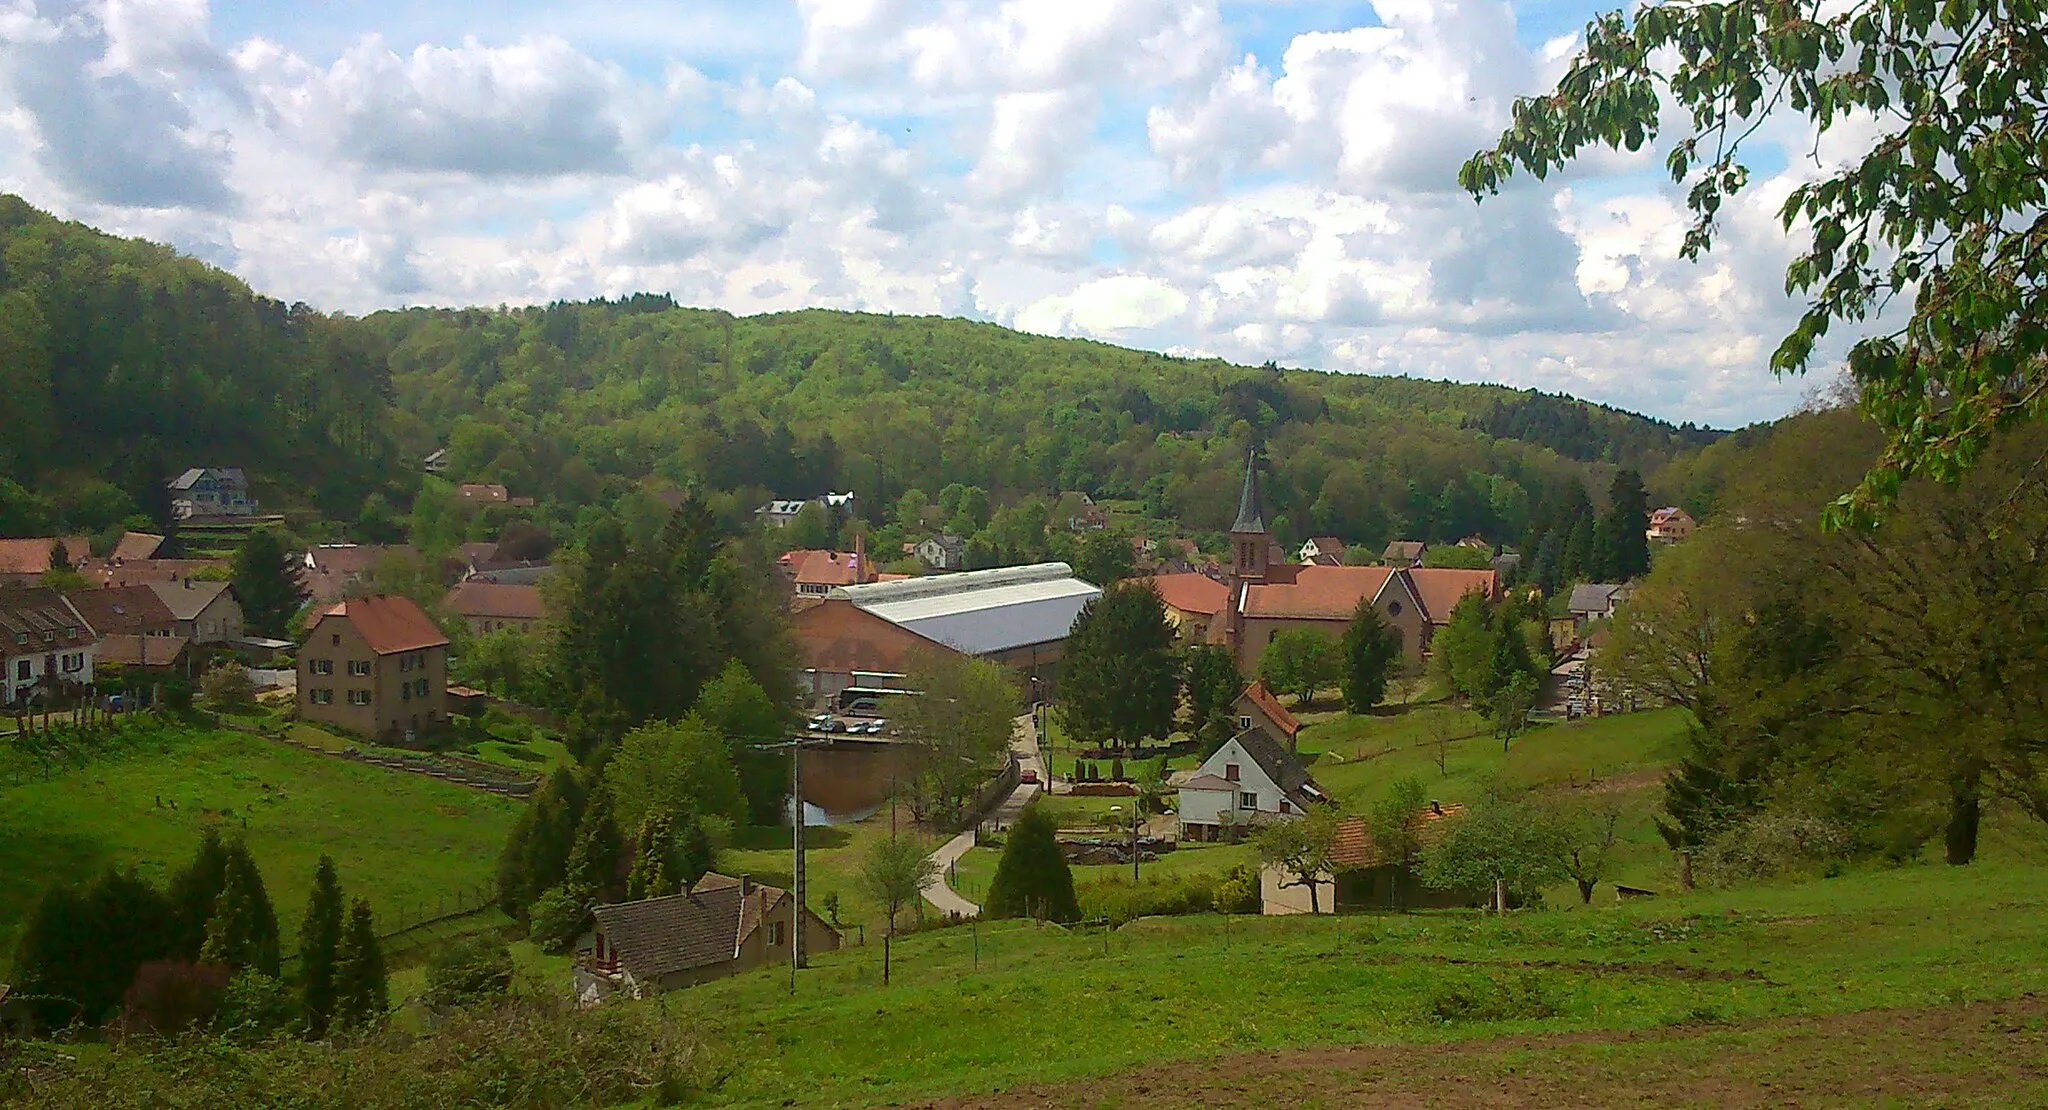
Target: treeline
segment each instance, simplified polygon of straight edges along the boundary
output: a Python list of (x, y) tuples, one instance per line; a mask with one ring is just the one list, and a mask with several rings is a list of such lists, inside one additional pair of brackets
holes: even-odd
[(353, 516), (368, 490), (382, 488), (395, 471), (387, 417), (393, 394), (386, 355), (375, 332), (351, 320), (260, 296), (226, 273), (147, 241), (120, 239), (52, 218), (11, 195), (0, 195), (0, 364), (8, 384), (9, 430), (0, 452), (0, 521), (9, 534), (33, 534), (55, 528), (104, 529), (136, 515), (161, 527), (169, 515), (164, 480), (193, 465), (244, 465), (266, 493), (315, 504), (329, 514)]
[(389, 1008), (385, 968), (371, 907), (360, 898), (347, 905), (332, 859), (322, 856), (300, 930), (294, 971), (284, 975), (278, 921), (253, 856), (240, 840), (225, 842), (209, 828), (190, 862), (161, 889), (134, 871), (109, 868), (88, 886), (52, 886), (38, 901), (18, 942), (15, 1002), (43, 1029), (119, 1024), (124, 1031), (175, 1035), (198, 1028), (255, 1040), (291, 1029), (317, 1038), (334, 1028), (358, 1030), (381, 1024)]
[(1664, 836), (1711, 867), (1750, 872), (1791, 855), (1835, 858), (1863, 853), (1909, 859), (1935, 840), (1951, 864), (1974, 859), (1982, 816), (1993, 805), (2048, 821), (2048, 773), (2039, 739), (2048, 706), (2048, 492), (2037, 473), (2048, 439), (2039, 428), (2016, 430), (1951, 486), (1923, 479), (1904, 484), (1892, 513), (1874, 531), (1825, 531), (1821, 511), (1876, 455), (1880, 438), (1854, 411), (1833, 410), (1794, 417), (1751, 439), (1715, 492), (1719, 510), (1689, 541), (1665, 553), (1623, 611), (1598, 670), (1636, 693), (1687, 707), (1700, 722), (1682, 766), (1667, 785)]

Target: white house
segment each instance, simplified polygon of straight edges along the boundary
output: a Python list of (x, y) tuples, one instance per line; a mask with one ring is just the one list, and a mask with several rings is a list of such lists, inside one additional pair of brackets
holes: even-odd
[(963, 570), (966, 544), (962, 537), (948, 534), (929, 537), (916, 545), (915, 552), (920, 561), (926, 566), (936, 570)]
[(0, 590), (0, 704), (20, 705), (41, 688), (56, 688), (67, 684), (88, 685), (93, 682), (99, 636), (80, 613), (60, 592), (46, 587)]
[(176, 622), (176, 634), (197, 645), (240, 639), (244, 633), (244, 612), (230, 583), (215, 581), (195, 581), (188, 576), (176, 582), (151, 583), (150, 587), (171, 611)]
[(167, 483), (172, 495), (171, 503), (174, 515), (181, 519), (253, 515), (259, 504), (249, 496), (250, 485), (245, 472), (240, 468), (195, 467), (188, 469)]
[(773, 500), (756, 509), (756, 517), (769, 526), (779, 528), (789, 526), (806, 504), (817, 504), (828, 511), (839, 510), (846, 519), (856, 515), (857, 501), (854, 491), (842, 493), (829, 491), (821, 497), (806, 499), (781, 499)]
[(1204, 840), (1223, 838), (1228, 830), (1302, 815), (1310, 805), (1328, 804), (1329, 798), (1295, 759), (1261, 727), (1241, 730), (1198, 768), (1195, 774), (1179, 786), (1178, 811), (1181, 839)]
[(1342, 541), (1334, 537), (1311, 537), (1303, 543), (1297, 554), (1300, 563), (1304, 565), (1342, 565), (1346, 546)]

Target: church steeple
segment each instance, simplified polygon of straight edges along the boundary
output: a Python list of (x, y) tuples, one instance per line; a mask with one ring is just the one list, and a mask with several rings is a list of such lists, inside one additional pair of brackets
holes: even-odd
[(1262, 581), (1266, 578), (1271, 540), (1264, 522), (1259, 498), (1256, 448), (1248, 451), (1237, 519), (1230, 531), (1233, 551), (1232, 577), (1239, 582)]
[(1232, 534), (1264, 534), (1267, 530), (1262, 518), (1257, 479), (1257, 453), (1255, 448), (1248, 451), (1239, 507), (1236, 520), (1231, 529)]

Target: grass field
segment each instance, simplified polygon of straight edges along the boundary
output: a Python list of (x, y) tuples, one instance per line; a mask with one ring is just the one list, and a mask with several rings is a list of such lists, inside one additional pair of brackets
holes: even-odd
[(370, 898), (382, 921), (391, 924), (403, 907), (430, 908), (456, 890), (490, 883), (504, 838), (521, 803), (416, 775), (385, 771), (228, 730), (189, 729), (136, 749), (120, 751), (53, 775), (0, 788), (0, 909), (0, 968), (11, 962), (17, 928), (45, 885), (88, 880), (108, 864), (130, 866), (159, 883), (185, 862), (208, 824), (246, 838), (257, 860), (290, 950), (318, 857), (332, 854), (347, 892)]
[[(964, 1094), (972, 1102), (1021, 1085), (1008, 1105), (1187, 1105), (1172, 1094), (1250, 1066), (1302, 1076), (1266, 1053), (1320, 1046), (1538, 1039), (1502, 1043), (1500, 1053), (1568, 1034), (1614, 1035), (1616, 1043), (1563, 1037), (1581, 1056), (1620, 1057), (1636, 1078), (1670, 1071), (1711, 1086), (1725, 1052), (1792, 1043), (1798, 1023), (1897, 1007), (1951, 1009), (2048, 990), (2048, 845), (2035, 825), (1992, 838), (1983, 863), (1966, 870), (1924, 864), (1805, 882), (1517, 913), (1502, 919), (1461, 912), (1338, 918), (1147, 919), (1111, 933), (1001, 924), (923, 934), (900, 941), (893, 985), (881, 988), (879, 945), (823, 956), (792, 995), (779, 968), (693, 989), (654, 1002), (705, 1033), (726, 1080), (708, 1099), (712, 1104), (858, 1106)], [(1873, 1016), (1852, 1036), (1799, 1041), (1807, 1066), (1846, 1066), (1886, 1021)], [(2039, 1105), (2048, 1079), (2037, 1067), (2018, 1085), (2001, 1085), (1971, 1105)], [(1380, 1054), (1381, 1079), (1431, 1072), (1433, 1053)], [(1966, 1074), (1997, 1056), (1996, 1028), (1979, 1038), (1944, 1067)], [(1323, 1090), (1310, 1103), (1353, 1105), (1342, 1093)], [(1769, 1067), (1751, 1059), (1738, 1067), (1769, 1084)], [(2039, 1035), (2041, 1017), (2016, 1017)], [(1260, 1105), (1257, 1088), (1234, 1105)]]

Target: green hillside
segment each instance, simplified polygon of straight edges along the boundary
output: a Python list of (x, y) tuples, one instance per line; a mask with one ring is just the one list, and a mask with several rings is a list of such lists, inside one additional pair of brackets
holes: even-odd
[(268, 298), (229, 275), (157, 244), (108, 236), (0, 196), (0, 361), (10, 381), (10, 433), (0, 461), (0, 535), (46, 534), (59, 527), (96, 532), (166, 511), (159, 479), (191, 464), (246, 467), (266, 508), (361, 539), (387, 539), (419, 488), (418, 459), (447, 445), (455, 479), (499, 481), (542, 501), (535, 514), (565, 527), (585, 505), (610, 505), (644, 487), (693, 487), (736, 521), (763, 498), (856, 489), (870, 523), (883, 524), (907, 490), (933, 499), (954, 484), (988, 490), (996, 507), (1072, 489), (1121, 504), (1125, 515), (1198, 534), (1227, 526), (1247, 445), (1266, 446), (1272, 522), (1283, 539), (1331, 533), (1374, 546), (1391, 536), (1520, 538), (1544, 507), (1601, 495), (1615, 466), (1651, 473), (1716, 436), (1557, 396), (1486, 386), (1240, 366), (1027, 334), (966, 320), (809, 311), (745, 318), (677, 305), (662, 295), (519, 309), (416, 309), (354, 319)]

